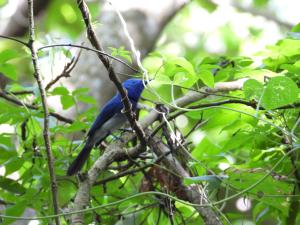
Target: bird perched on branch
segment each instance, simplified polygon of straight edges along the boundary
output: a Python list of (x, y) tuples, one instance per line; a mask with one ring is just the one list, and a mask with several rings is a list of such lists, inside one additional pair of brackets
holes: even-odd
[[(122, 127), (126, 122), (127, 118), (122, 111), (123, 108), (122, 97), (118, 91), (117, 94), (104, 105), (100, 113), (97, 117), (90, 129), (87, 135), (87, 139), (85, 144), (83, 148), (79, 154), (69, 167), (67, 173), (70, 177), (80, 171), (88, 157), (93, 147), (98, 145), (109, 135), (116, 130)], [(132, 110), (135, 111), (137, 107), (137, 103), (144, 88), (144, 82), (140, 79), (129, 79), (122, 83), (122, 86), (127, 90), (127, 94), (130, 101), (132, 105)]]

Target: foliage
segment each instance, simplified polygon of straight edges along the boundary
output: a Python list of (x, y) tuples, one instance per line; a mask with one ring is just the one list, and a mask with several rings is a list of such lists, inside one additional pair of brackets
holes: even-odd
[[(222, 213), (227, 219), (235, 224), (245, 218), (259, 224), (266, 222), (286, 224), (291, 215), (292, 201), (299, 203), (299, 181), (295, 171), (300, 171), (298, 155), (300, 128), (299, 130), (300, 40), (297, 35), (289, 35), (260, 53), (264, 58), (260, 66), (253, 64), (256, 58), (251, 56), (231, 56), (233, 52), (238, 52), (239, 47), (228, 48), (228, 55), (224, 56), (214, 55), (202, 57), (192, 51), (180, 56), (166, 53), (161, 45), (143, 61), (144, 65), (155, 82), (150, 85), (151, 91), (147, 90), (143, 93), (144, 103), (154, 108), (153, 102), (173, 104), (173, 100), (186, 94), (189, 89), (199, 90), (204, 87), (214, 88), (216, 83), (248, 78), (241, 89), (209, 96), (192, 104), (194, 106), (201, 104), (210, 104), (227, 100), (242, 100), (250, 104), (230, 103), (225, 105), (186, 110), (183, 117), (187, 120), (186, 126), (180, 126), (180, 120), (170, 121), (172, 127), (184, 137), (189, 134), (186, 140), (188, 150), (191, 156), (185, 166), (192, 176), (184, 181), (185, 185), (202, 184), (207, 188), (211, 202), (223, 201), (231, 203), (235, 200), (228, 197), (241, 192), (240, 197), (250, 199), (252, 207), (247, 215), (229, 206)], [(0, 71), (13, 81), (5, 90), (23, 102), (34, 105), (36, 109), (18, 106), (0, 98), (0, 156), (1, 171), (0, 182), (0, 200), (6, 203), (5, 210), (0, 213), (20, 217), (26, 208), (33, 208), (39, 217), (53, 214), (50, 183), (43, 137), (42, 123), (43, 119), (41, 100), (34, 85), (29, 88), (18, 81), (18, 60), (21, 56), (16, 51), (9, 49), (0, 53)], [(63, 110), (77, 109), (80, 102), (89, 104), (89, 109), (82, 113), (77, 113), (72, 124), (58, 122), (54, 117), (50, 117), (50, 129), (53, 153), (55, 158), (55, 172), (58, 178), (59, 207), (64, 208), (68, 206), (76, 193), (78, 185), (76, 178), (65, 177), (67, 167), (82, 145), (82, 132), (88, 129), (98, 112), (95, 101), (84, 87), (71, 91), (62, 85), (47, 91), (47, 97), (55, 97), (59, 99)], [(85, 224), (92, 223), (96, 218), (103, 224), (157, 224), (170, 224), (171, 216), (175, 224), (205, 224), (194, 207), (162, 198), (145, 196), (131, 199), (110, 207), (93, 210), (85, 215)], [(93, 207), (114, 202), (140, 192), (144, 175), (141, 171), (92, 187), (90, 206)], [(71, 37), (75, 37), (83, 28), (81, 19), (72, 0), (62, 4), (54, 0), (47, 14), (46, 32), (61, 28)], [(111, 48), (113, 55), (124, 58), (131, 63), (130, 54), (121, 45), (119, 49)], [(99, 181), (118, 173), (117, 169), (111, 168), (99, 177)], [(197, 1), (210, 12), (217, 7), (210, 1)], [(93, 151), (86, 168), (89, 168), (100, 155), (99, 151)], [(156, 182), (155, 190), (175, 195)], [(32, 95), (13, 95), (13, 91), (30, 90)], [(151, 162), (152, 158), (142, 162), (140, 158), (136, 163), (140, 165)], [(254, 1), (257, 6), (265, 5), (268, 1)], [(297, 212), (295, 224), (300, 224), (300, 212)], [(67, 7), (69, 14), (61, 14), (62, 7)], [(4, 219), (2, 224), (10, 224), (13, 219)], [(200, 121), (206, 121), (200, 128), (194, 128)], [(291, 31), (298, 35), (299, 29), (295, 28)], [(141, 118), (148, 112), (141, 110)], [(111, 143), (114, 139), (110, 137), (106, 142)], [(172, 215), (167, 207), (173, 207)], [(159, 131), (163, 141), (168, 142)], [(51, 10), (59, 12), (57, 17)], [(47, 219), (40, 224), (48, 224)], [(72, 25), (67, 27), (65, 21)], [(177, 107), (176, 111), (183, 110)]]

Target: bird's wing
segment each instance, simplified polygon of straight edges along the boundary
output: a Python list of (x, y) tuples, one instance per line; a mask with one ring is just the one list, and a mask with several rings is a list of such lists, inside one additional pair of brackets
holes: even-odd
[(113, 117), (116, 113), (121, 112), (123, 105), (121, 101), (121, 97), (118, 95), (116, 95), (109, 101), (104, 105), (100, 113), (92, 125), (88, 133), (88, 136), (92, 136), (106, 121)]

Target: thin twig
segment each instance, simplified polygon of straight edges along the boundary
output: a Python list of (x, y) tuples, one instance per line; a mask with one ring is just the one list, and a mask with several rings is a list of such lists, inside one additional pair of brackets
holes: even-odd
[(24, 95), (29, 94), (33, 94), (35, 93), (31, 90), (22, 90), (20, 91), (14, 91), (10, 92), (6, 91), (4, 92), (8, 95), (12, 94), (13, 95)]
[[(57, 184), (56, 177), (54, 169), (54, 159), (51, 148), (51, 142), (49, 132), (49, 112), (47, 102), (46, 93), (42, 83), (37, 53), (35, 45), (35, 30), (34, 23), (33, 4), (33, 0), (28, 0), (28, 7), (29, 29), (29, 37), (28, 46), (31, 52), (32, 63), (34, 68), (34, 78), (35, 78), (39, 88), (44, 114), (44, 127), (43, 134), (46, 151), (47, 154), (48, 170), (49, 168), (51, 186), (53, 206), (55, 215), (59, 213), (58, 197), (57, 190)], [(60, 225), (60, 221), (59, 216), (55, 218), (56, 225)]]
[(54, 44), (52, 45), (47, 45), (39, 48), (38, 51), (48, 48), (59, 47), (73, 47), (82, 49), (95, 52), (95, 53), (100, 54), (106, 57), (108, 57), (118, 62), (119, 62), (127, 67), (133, 71), (137, 73), (140, 73), (140, 71), (134, 68), (127, 63), (122, 60), (107, 53), (102, 50), (99, 50), (95, 49), (80, 45), (70, 44)]
[(59, 75), (54, 79), (47, 84), (45, 88), (45, 90), (49, 90), (54, 84), (58, 82), (61, 78), (66, 77), (64, 78), (70, 77), (70, 74), (71, 72), (75, 67), (80, 57), (81, 53), (81, 51), (80, 50), (78, 56), (72, 58), (71, 61), (66, 64), (64, 68), (60, 75)]
[(3, 35), (0, 35), (0, 38), (2, 38), (14, 41), (23, 45), (29, 48), (29, 44), (25, 42), (15, 38)]

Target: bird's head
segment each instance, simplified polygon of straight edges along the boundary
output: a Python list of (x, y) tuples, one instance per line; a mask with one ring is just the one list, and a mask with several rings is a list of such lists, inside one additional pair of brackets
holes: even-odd
[(142, 81), (144, 80), (138, 79), (129, 79), (125, 81), (124, 81), (122, 85), (127, 90), (128, 96), (131, 101), (133, 101), (137, 102), (139, 99), (142, 92), (144, 88), (144, 82), (145, 84), (147, 83)]

